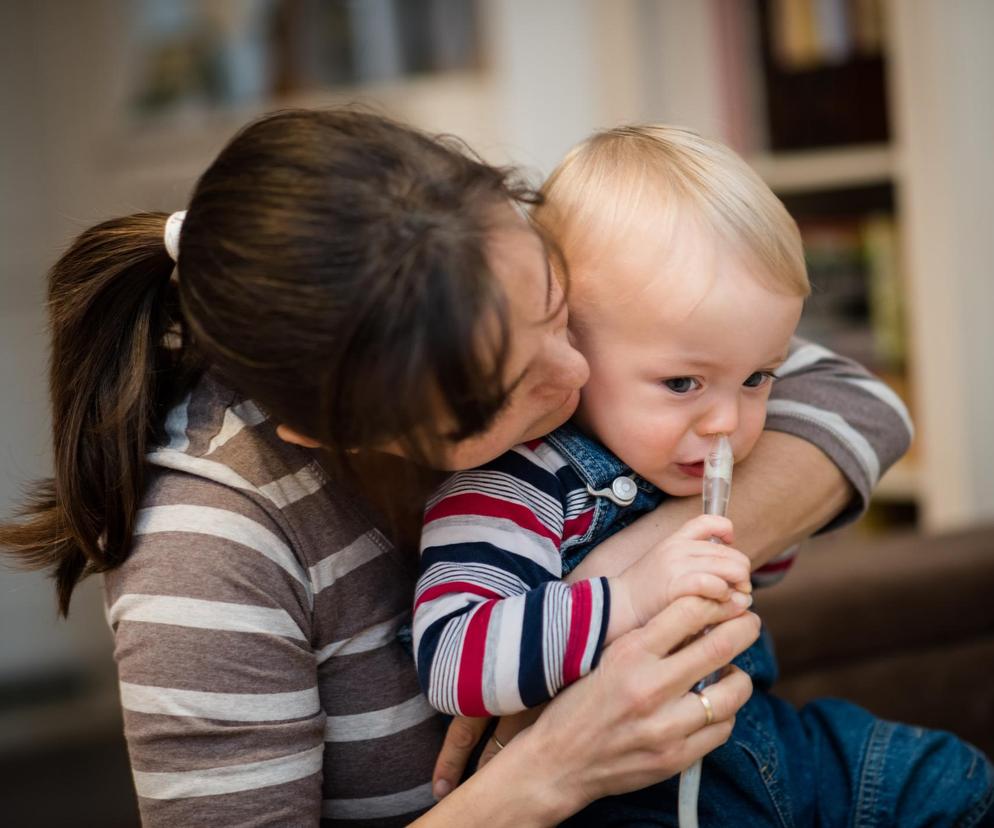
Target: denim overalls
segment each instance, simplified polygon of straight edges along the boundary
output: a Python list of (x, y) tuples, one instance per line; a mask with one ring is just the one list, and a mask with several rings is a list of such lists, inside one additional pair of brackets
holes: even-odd
[[(701, 826), (848, 826), (852, 828), (935, 826), (994, 826), (994, 769), (981, 753), (951, 734), (879, 720), (861, 708), (841, 700), (825, 699), (809, 703), (799, 710), (769, 693), (778, 674), (770, 636), (764, 631), (760, 639), (734, 662), (751, 675), (755, 692), (738, 714), (731, 739), (704, 759), (699, 806)], [(661, 503), (667, 495), (633, 473), (605, 448), (568, 423), (545, 438), (565, 457), (590, 489), (601, 492), (588, 533), (563, 545), (564, 574), (577, 566), (594, 546)], [(564, 823), (572, 828), (607, 828), (611, 826), (677, 826), (677, 777), (643, 790), (600, 800)]]

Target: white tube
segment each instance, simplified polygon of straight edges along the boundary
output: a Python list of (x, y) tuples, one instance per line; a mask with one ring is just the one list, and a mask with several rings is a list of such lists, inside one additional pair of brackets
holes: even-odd
[[(704, 465), (704, 480), (702, 492), (704, 513), (722, 516), (726, 514), (731, 489), (732, 471), (734, 460), (730, 442), (724, 434), (715, 435)], [(680, 828), (698, 828), (698, 806), (702, 767), (702, 759), (698, 759), (680, 775), (678, 797), (678, 821)], [(717, 681), (720, 673), (716, 672), (705, 677), (693, 687), (693, 691), (699, 693), (707, 686)], [(722, 542), (713, 536), (710, 540), (715, 543)]]
[(678, 816), (679, 828), (698, 828), (698, 804), (702, 767), (702, 759), (697, 759), (693, 764), (681, 773), (679, 781), (678, 806)]

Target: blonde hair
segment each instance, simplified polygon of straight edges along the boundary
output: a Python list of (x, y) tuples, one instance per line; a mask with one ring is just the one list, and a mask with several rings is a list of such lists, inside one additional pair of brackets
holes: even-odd
[(570, 262), (589, 252), (616, 246), (644, 230), (635, 243), (644, 243), (646, 237), (664, 245), (676, 229), (678, 215), (688, 207), (718, 235), (750, 256), (759, 267), (758, 278), (766, 288), (789, 295), (807, 296), (810, 291), (799, 230), (782, 203), (756, 173), (730, 148), (683, 128), (661, 125), (623, 126), (596, 134), (572, 149), (542, 187), (544, 203), (535, 209), (534, 218), (553, 236)]

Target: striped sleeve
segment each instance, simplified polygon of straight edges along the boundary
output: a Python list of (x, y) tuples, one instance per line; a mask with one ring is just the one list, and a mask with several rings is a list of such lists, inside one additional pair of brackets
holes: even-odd
[(432, 706), (448, 714), (473, 716), (504, 715), (543, 703), (597, 665), (609, 618), (609, 593), (606, 579), (596, 578), (571, 585), (561, 582), (562, 569), (559, 551), (567, 519), (568, 494), (558, 476), (529, 448), (519, 447), (480, 469), (455, 474), (430, 501), (425, 515), (421, 547), (421, 575), (416, 589), (413, 626), (416, 663), (421, 684)]
[(835, 463), (853, 486), (853, 501), (821, 531), (837, 528), (859, 517), (866, 508), (873, 490), (883, 473), (907, 451), (913, 434), (913, 427), (906, 406), (892, 390), (858, 364), (818, 345), (795, 338), (788, 358), (777, 372), (779, 378), (775, 384), (768, 405), (766, 428), (793, 434), (817, 446)]
[(153, 490), (152, 505), (139, 511), (133, 550), (124, 565), (105, 576), (109, 620), (113, 629), (125, 729), (143, 825), (317, 825), (321, 817), (325, 719), (319, 698), (315, 655), (309, 643), (312, 596), (307, 571), (299, 564), (274, 521), (257, 504), (235, 492), (212, 491), (210, 507), (176, 498), (176, 487)]
[(794, 545), (777, 555), (752, 573), (752, 583), (756, 588), (768, 587), (780, 582), (785, 576), (796, 560), (799, 550), (799, 545)]

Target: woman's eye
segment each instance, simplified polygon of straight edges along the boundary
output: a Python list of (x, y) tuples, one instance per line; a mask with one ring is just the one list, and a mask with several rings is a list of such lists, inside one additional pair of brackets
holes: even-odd
[(677, 394), (686, 394), (700, 387), (700, 383), (695, 379), (691, 377), (677, 377), (663, 380), (663, 383), (669, 390)]
[(773, 372), (763, 371), (752, 373), (744, 382), (743, 385), (750, 388), (759, 388), (776, 379), (776, 375)]

